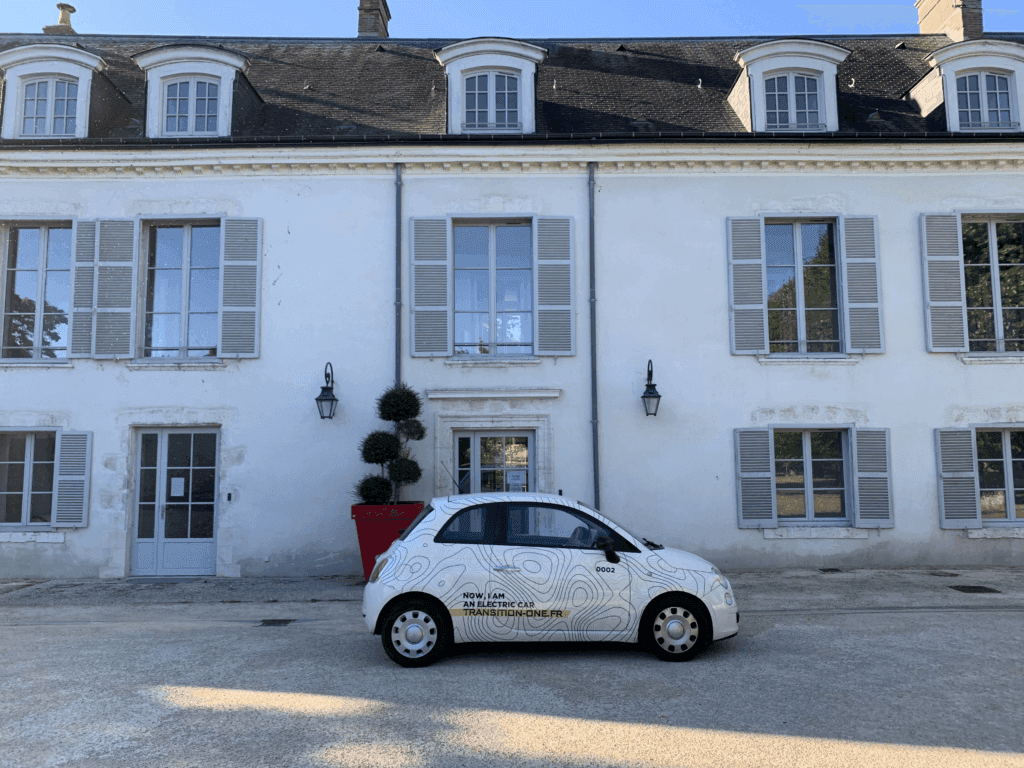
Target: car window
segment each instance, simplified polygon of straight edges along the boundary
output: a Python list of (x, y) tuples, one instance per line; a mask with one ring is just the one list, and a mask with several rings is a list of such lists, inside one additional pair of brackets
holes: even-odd
[(404, 541), (423, 519), (433, 510), (432, 506), (428, 504), (416, 517), (412, 522), (399, 536), (399, 540)]
[(484, 506), (466, 508), (455, 515), (435, 538), (436, 543), (472, 543), (481, 544), (492, 540), (496, 527), (495, 513)]
[(574, 511), (560, 507), (537, 504), (518, 504), (508, 503), (507, 541), (508, 545), (592, 549), (600, 536), (608, 536), (612, 533), (604, 526)]

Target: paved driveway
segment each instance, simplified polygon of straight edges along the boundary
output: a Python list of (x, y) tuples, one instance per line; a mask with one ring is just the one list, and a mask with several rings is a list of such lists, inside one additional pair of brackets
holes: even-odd
[[(249, 603), (195, 600), (245, 582), (134, 587), (119, 582), (33, 585), (0, 596), (0, 765), (4, 768), (155, 766), (275, 766), (623, 766), (694, 767), (815, 766), (1024, 766), (1021, 696), (1024, 683), (1024, 573), (1005, 571), (967, 574), (966, 582), (995, 585), (1000, 594), (964, 595), (947, 587), (966, 579), (893, 572), (749, 574), (733, 579), (744, 610), (740, 633), (689, 664), (661, 663), (629, 646), (468, 646), (435, 667), (409, 671), (391, 664), (361, 624), (357, 587), (306, 582), (249, 592)], [(124, 590), (165, 595), (164, 601), (94, 596), (119, 584)], [(878, 589), (894, 583), (904, 586), (884, 604)], [(285, 626), (261, 626), (263, 619), (294, 619)], [(192, 591), (192, 602), (171, 601), (183, 591)]]

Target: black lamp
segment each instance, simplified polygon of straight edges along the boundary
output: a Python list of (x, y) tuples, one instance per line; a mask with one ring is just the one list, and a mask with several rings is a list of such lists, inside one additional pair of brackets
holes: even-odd
[(334, 379), (333, 376), (333, 367), (329, 361), (325, 367), (325, 386), (323, 386), (320, 394), (315, 399), (321, 419), (333, 419), (337, 407), (338, 401), (333, 392)]
[(646, 389), (641, 397), (644, 407), (647, 416), (656, 416), (660, 402), (661, 396), (658, 392), (655, 385), (652, 380), (653, 374), (653, 362), (649, 360), (648, 365)]

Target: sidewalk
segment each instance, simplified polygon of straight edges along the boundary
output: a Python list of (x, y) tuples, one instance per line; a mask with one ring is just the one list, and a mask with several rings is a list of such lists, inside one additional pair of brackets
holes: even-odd
[[(799, 569), (726, 573), (732, 583), (742, 613), (781, 612), (841, 613), (851, 611), (905, 609), (926, 610), (958, 608), (1024, 610), (1024, 567), (971, 569), (843, 569), (838, 572), (825, 572), (819, 569)], [(356, 575), (297, 578), (219, 578), (215, 577), (155, 579), (0, 580), (0, 607), (30, 607), (149, 605), (241, 603), (304, 603), (361, 601), (363, 580)], [(997, 592), (963, 592), (951, 589), (964, 586), (989, 588)]]

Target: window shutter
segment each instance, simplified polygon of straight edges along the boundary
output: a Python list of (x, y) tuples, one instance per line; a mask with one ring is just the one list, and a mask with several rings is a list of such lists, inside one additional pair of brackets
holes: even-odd
[(842, 229), (840, 236), (842, 250), (844, 302), (843, 307), (846, 351), (850, 353), (884, 353), (884, 339), (883, 334), (878, 255), (877, 221), (875, 217), (842, 217), (839, 222)]
[(536, 303), (535, 320), (535, 355), (575, 355), (575, 325), (573, 263), (573, 218), (537, 218), (536, 223), (536, 266), (534, 278)]
[(262, 219), (229, 219), (222, 221), (223, 241), (221, 259), (220, 328), (218, 356), (222, 358), (254, 358), (259, 356), (260, 338)]
[(52, 527), (85, 527), (88, 522), (88, 505), (89, 501), (92, 436), (91, 432), (60, 431), (57, 436), (54, 501), (52, 523)]
[(739, 503), (739, 528), (777, 528), (772, 452), (772, 442), (770, 429), (736, 429), (735, 436), (738, 499)]
[(412, 300), (411, 323), (411, 356), (449, 356), (453, 355), (452, 331), (452, 257), (449, 242), (449, 224), (446, 218), (420, 218), (411, 220), (411, 286)]
[(131, 358), (135, 356), (134, 314), (136, 290), (135, 222), (131, 220), (99, 220), (98, 225), (98, 237), (93, 342), (93, 357), (100, 359)]
[(981, 523), (979, 487), (974, 429), (937, 429), (935, 433), (939, 470), (940, 526), (945, 529), (981, 528)]
[(69, 314), (69, 339), (68, 358), (90, 358), (93, 352), (96, 263), (97, 249), (97, 223), (93, 221), (75, 221), (73, 225), (73, 237), (74, 247), (72, 305)]
[(854, 459), (854, 525), (858, 528), (894, 528), (889, 429), (858, 429), (851, 432), (854, 443), (852, 451)]
[(935, 352), (949, 352), (968, 351), (966, 304), (963, 280), (962, 238), (959, 215), (926, 215), (922, 216), (923, 256), (923, 269), (925, 289), (927, 350)]
[(728, 244), (730, 300), (731, 354), (763, 354), (768, 352), (767, 319), (767, 306), (764, 250), (762, 245), (763, 229), (761, 220), (757, 218), (729, 218), (728, 223)]

